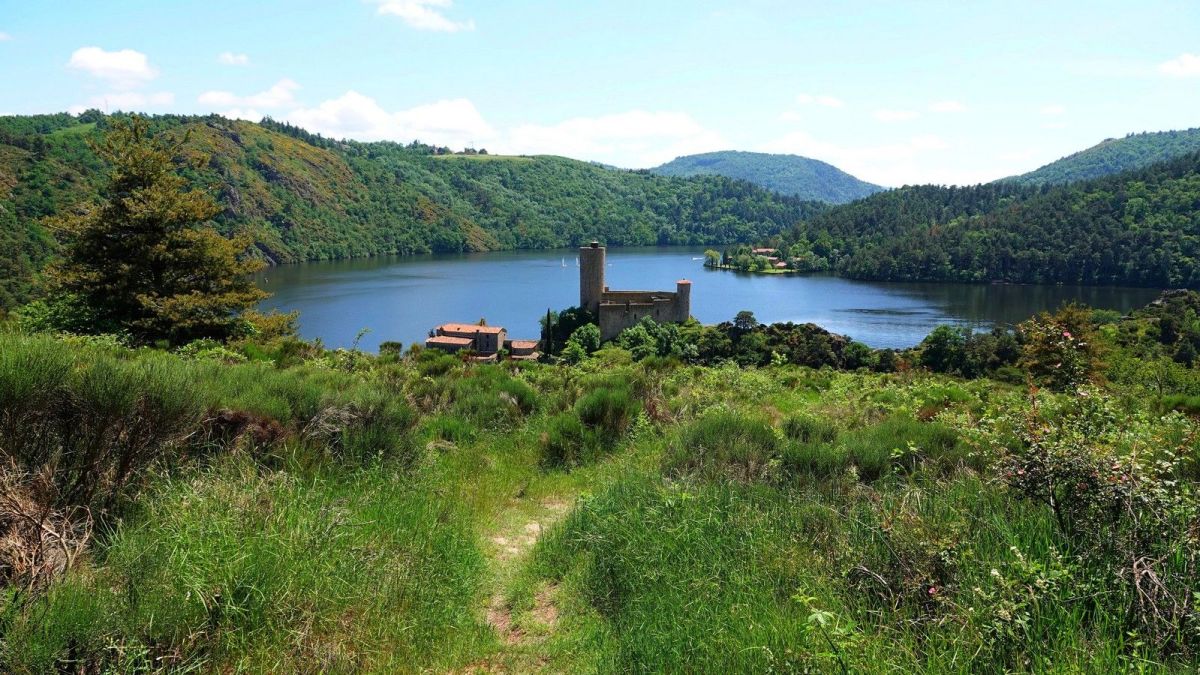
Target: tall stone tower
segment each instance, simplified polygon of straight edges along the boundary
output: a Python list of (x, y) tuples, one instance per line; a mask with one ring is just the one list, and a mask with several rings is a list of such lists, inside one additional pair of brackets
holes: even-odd
[(685, 322), (690, 318), (690, 300), (692, 284), (690, 280), (678, 280), (676, 287), (675, 316), (675, 321), (680, 323)]
[(605, 287), (605, 249), (596, 240), (579, 250), (580, 272), (580, 306), (597, 315)]

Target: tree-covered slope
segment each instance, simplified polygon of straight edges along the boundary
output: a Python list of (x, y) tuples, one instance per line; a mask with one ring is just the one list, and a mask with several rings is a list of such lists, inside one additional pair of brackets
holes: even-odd
[(1132, 134), (1120, 139), (1107, 139), (1096, 145), (1053, 162), (1028, 173), (1003, 180), (1026, 185), (1059, 184), (1096, 178), (1141, 168), (1190, 153), (1200, 151), (1200, 128), (1185, 130)]
[[(744, 241), (775, 234), (823, 207), (723, 177), (669, 178), (642, 172), (619, 171), (560, 157), (509, 157), (439, 154), (440, 149), (418, 144), (337, 142), (270, 121), (260, 124), (217, 117), (156, 116), (152, 128), (179, 142), (179, 156), (194, 160), (184, 173), (193, 185), (210, 188), (223, 208), (215, 223), (224, 231), (248, 230), (262, 255), (275, 263), (379, 254), (472, 251), (569, 246), (595, 237), (614, 245), (692, 244)], [(11, 306), (28, 296), (28, 278), (54, 250), (45, 219), (96, 200), (104, 168), (87, 143), (103, 134), (110, 119), (91, 111), (80, 116), (60, 115), (0, 118), (0, 243), (9, 254), (0, 263), (0, 307)]]
[(736, 151), (722, 151), (679, 157), (650, 171), (658, 175), (683, 177), (702, 175), (718, 175), (747, 181), (781, 194), (836, 204), (849, 202), (879, 192), (882, 187), (860, 180), (825, 162), (795, 155), (759, 153)]
[(822, 213), (797, 226), (782, 242), (789, 254), (808, 261), (811, 269), (828, 269), (850, 277), (863, 279), (1140, 285), (1158, 287), (1200, 286), (1200, 159), (1200, 152), (1129, 173), (1063, 186), (1025, 187), (1004, 182), (968, 187), (915, 186), (889, 191)]

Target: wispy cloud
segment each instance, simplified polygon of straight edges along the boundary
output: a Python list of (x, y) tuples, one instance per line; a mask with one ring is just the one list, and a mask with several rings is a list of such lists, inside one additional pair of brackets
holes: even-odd
[(220, 64), (234, 66), (244, 66), (249, 64), (249, 59), (248, 55), (241, 53), (235, 53), (226, 51), (219, 54), (217, 59)]
[(6, 32), (0, 31), (0, 42), (8, 41), (12, 39), (12, 36)]
[(1162, 63), (1158, 65), (1159, 72), (1172, 77), (1186, 78), (1187, 77), (1200, 77), (1200, 55), (1189, 53), (1183, 53), (1176, 58)]
[(944, 100), (931, 103), (928, 107), (930, 112), (941, 113), (957, 113), (967, 111), (967, 106), (960, 102), (953, 100)]
[(119, 89), (132, 89), (152, 80), (158, 75), (157, 69), (150, 65), (148, 58), (145, 54), (131, 49), (124, 49), (116, 51), (107, 51), (98, 47), (91, 46), (78, 49), (72, 54), (67, 64), (69, 68), (86, 73)]
[(396, 111), (389, 110), (373, 98), (353, 90), (314, 106), (292, 110), (279, 118), (331, 137), (364, 140), (419, 141), (458, 148), (470, 146), (485, 147), (493, 153), (514, 154), (552, 154), (634, 168), (652, 167), (682, 155), (729, 148), (728, 140), (685, 113), (671, 111), (633, 110), (606, 115), (570, 118), (547, 124), (521, 124), (508, 128), (494, 128), (468, 98), (441, 100)]
[(172, 92), (145, 93), (136, 91), (121, 91), (91, 97), (84, 103), (69, 107), (69, 112), (76, 114), (92, 108), (108, 112), (120, 111), (131, 112), (142, 112), (153, 109), (161, 109), (174, 105), (175, 97)]
[(504, 149), (529, 154), (556, 154), (608, 163), (629, 168), (643, 168), (655, 166), (680, 156), (729, 148), (729, 144), (720, 134), (707, 128), (685, 112), (632, 110), (614, 114), (591, 117), (576, 117), (551, 125), (521, 125), (509, 131), (503, 142)]
[(351, 138), (359, 140), (392, 140), (404, 142), (415, 140), (454, 147), (483, 146), (494, 149), (488, 144), (496, 138), (496, 133), (470, 101), (462, 98), (438, 101), (395, 112), (388, 111), (373, 98), (352, 90), (337, 98), (324, 101), (315, 107), (298, 109), (287, 113), (285, 119), (312, 131), (316, 131), (335, 138)]
[(455, 32), (475, 29), (474, 20), (456, 21), (445, 16), (444, 11), (452, 6), (454, 0), (383, 0), (378, 7), (378, 14), (397, 16), (411, 27), (420, 30), (443, 32)]
[(910, 110), (882, 109), (878, 109), (872, 114), (876, 119), (880, 121), (889, 123), (893, 122), (908, 121), (918, 117), (920, 113)]
[[(198, 95), (197, 102), (215, 109), (222, 108), (252, 109), (250, 113), (230, 115), (250, 119), (261, 117), (255, 109), (279, 109), (296, 105), (294, 93), (301, 86), (290, 79), (284, 78), (264, 91), (253, 94), (242, 96), (226, 91), (208, 91)], [(237, 111), (244, 113), (244, 109)]]
[(845, 102), (838, 98), (830, 95), (820, 95), (800, 94), (796, 96), (796, 102), (801, 105), (816, 105), (825, 107), (836, 108), (844, 107)]
[(889, 186), (895, 186), (920, 182), (944, 182), (944, 176), (935, 170), (928, 169), (922, 159), (929, 155), (948, 150), (951, 146), (947, 141), (937, 135), (920, 135), (896, 142), (875, 145), (849, 146), (818, 139), (806, 132), (798, 131), (787, 134), (758, 147), (764, 152), (793, 153), (826, 161), (863, 179)]

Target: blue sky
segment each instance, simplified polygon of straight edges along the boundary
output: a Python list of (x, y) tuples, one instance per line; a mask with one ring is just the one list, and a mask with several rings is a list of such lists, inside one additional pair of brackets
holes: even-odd
[(218, 113), (255, 119), (268, 114), (331, 136), (482, 146), (494, 152), (558, 154), (628, 167), (649, 167), (682, 154), (723, 149), (795, 153), (826, 160), (865, 179), (891, 186), (909, 183), (972, 183), (1020, 173), (1115, 135), (1200, 126), (1200, 1), (1071, 1), (707, 1), (364, 0), (43, 2), (0, 0), (0, 114), (30, 114), (95, 107), (153, 112)]

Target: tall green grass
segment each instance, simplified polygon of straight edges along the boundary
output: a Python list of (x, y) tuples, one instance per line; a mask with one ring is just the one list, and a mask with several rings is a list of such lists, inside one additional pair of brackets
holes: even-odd
[(185, 481), (168, 482), (131, 524), (117, 528), (95, 566), (79, 571), (29, 607), (8, 628), (0, 658), (6, 672), (41, 673), (61, 668), (123, 672), (139, 669), (247, 670), (253, 672), (328, 672), (412, 670), (453, 664), (488, 640), (488, 630), (477, 621), (473, 605), (483, 577), (484, 561), (462, 508), (402, 474), (383, 468), (306, 475), (263, 471), (251, 461), (232, 460)]

